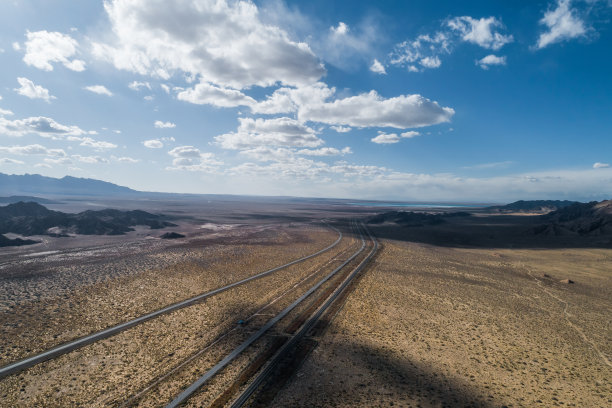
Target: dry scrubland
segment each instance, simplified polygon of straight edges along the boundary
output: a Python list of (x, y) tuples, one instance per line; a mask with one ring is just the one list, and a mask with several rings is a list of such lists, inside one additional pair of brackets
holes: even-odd
[[(83, 265), (60, 266), (52, 272), (60, 279), (77, 279), (80, 275), (72, 269), (86, 268), (88, 273), (107, 277), (89, 285), (77, 285), (74, 291), (59, 290), (57, 297), (46, 293), (43, 300), (31, 301), (27, 290), (22, 294), (25, 300), (14, 297), (9, 313), (3, 313), (2, 332), (2, 364), (169, 304), (223, 285), (317, 251), (335, 241), (337, 233), (326, 228), (311, 226), (284, 227), (280, 228), (259, 228), (239, 236), (223, 235), (217, 240), (197, 240), (171, 248), (134, 255), (125, 259), (106, 259)], [(110, 338), (42, 364), (0, 381), (1, 406), (117, 406), (126, 399), (236, 325), (238, 319), (245, 318), (319, 267), (323, 261), (333, 263), (337, 253), (355, 246), (356, 240), (344, 239), (335, 251), (278, 272), (244, 286), (238, 287), (199, 304), (150, 321)], [(220, 356), (246, 335), (246, 331), (230, 341), (221, 343), (199, 361), (198, 367), (188, 370), (193, 380)], [(139, 402), (144, 406), (157, 406), (175, 396), (187, 383), (183, 381), (156, 389), (154, 398), (146, 397)], [(35, 282), (38, 274), (22, 277), (24, 289), (30, 286), (40, 289)]]
[[(382, 249), (324, 335), (319, 339), (320, 343), (290, 382), (276, 397), (272, 405), (278, 407), (296, 406), (339, 407), (371, 406), (436, 407), (472, 406), (495, 407), (528, 407), (545, 406), (612, 407), (612, 368), (609, 360), (612, 355), (612, 250), (602, 249), (504, 250), (447, 248), (384, 239)], [(559, 282), (568, 278), (577, 283), (567, 284)]]

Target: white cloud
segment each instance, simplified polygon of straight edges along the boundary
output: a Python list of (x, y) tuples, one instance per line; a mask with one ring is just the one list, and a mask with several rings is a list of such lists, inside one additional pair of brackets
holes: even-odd
[(0, 116), (0, 135), (13, 136), (22, 136), (26, 134), (36, 134), (40, 136), (61, 139), (70, 136), (79, 136), (88, 133), (76, 126), (71, 126), (63, 125), (50, 118), (44, 117), (31, 117), (23, 119), (9, 120)]
[(198, 76), (217, 86), (241, 89), (254, 85), (270, 86), (278, 83), (296, 85), (316, 81), (326, 72), (307, 44), (291, 41), (286, 32), (276, 26), (261, 23), (256, 4), (244, 1), (187, 1), (175, 2), (136, 0), (112, 0), (104, 3), (116, 38), (113, 44), (93, 43), (93, 54), (114, 64), (116, 68), (167, 79), (175, 72), (182, 72), (194, 76)]
[(437, 68), (441, 66), (441, 60), (436, 56), (429, 56), (423, 58), (419, 61), (420, 65), (426, 68)]
[(331, 147), (323, 147), (316, 149), (302, 149), (297, 151), (296, 153), (301, 155), (312, 156), (336, 156), (340, 155), (351, 154), (352, 150), (349, 146), (342, 149), (339, 149)]
[(577, 15), (577, 11), (570, 7), (570, 0), (557, 0), (557, 7), (549, 10), (545, 12), (544, 17), (540, 20), (540, 24), (546, 26), (547, 31), (540, 34), (536, 46), (537, 49), (541, 49), (551, 44), (584, 36), (587, 30), (583, 21)]
[(349, 31), (349, 27), (343, 22), (339, 22), (337, 27), (330, 27), (330, 31), (334, 34), (339, 35), (344, 35), (348, 33)]
[(39, 31), (26, 33), (27, 40), (25, 44), (26, 53), (23, 59), (25, 63), (45, 71), (52, 71), (54, 62), (62, 63), (66, 68), (79, 72), (85, 70), (85, 62), (78, 59), (68, 59), (77, 53), (78, 44), (76, 40), (67, 35), (58, 32)]
[(170, 92), (170, 88), (169, 86), (165, 84), (161, 84), (160, 86), (165, 93), (169, 94)]
[(43, 159), (44, 165), (40, 167), (48, 167), (50, 168), (52, 164), (55, 165), (59, 164), (62, 165), (69, 165), (73, 164), (73, 162), (70, 158), (66, 157), (52, 158), (46, 157), (48, 158)]
[(205, 82), (201, 82), (194, 87), (184, 90), (183, 90), (177, 94), (177, 99), (196, 104), (205, 104), (222, 107), (226, 107), (249, 106), (253, 105), (257, 102), (252, 98), (235, 89), (223, 88), (215, 86)]
[(486, 56), (481, 59), (476, 61), (476, 65), (479, 65), (482, 69), (487, 70), (490, 66), (495, 65), (506, 65), (506, 56), (497, 56), (493, 54), (491, 54)]
[(19, 42), (13, 42), (12, 44), (12, 48), (16, 51), (20, 51), (21, 50), (21, 46)]
[(378, 144), (392, 144), (397, 143), (402, 139), (395, 133), (387, 133), (380, 131), (379, 131), (377, 136), (371, 139), (372, 142)]
[(101, 150), (117, 148), (117, 145), (109, 142), (101, 141), (97, 141), (89, 137), (78, 138), (70, 137), (66, 140), (74, 140), (81, 141), (80, 145), (82, 146), (91, 147), (97, 150)]
[(478, 164), (470, 166), (465, 166), (461, 168), (466, 169), (475, 169), (482, 170), (486, 169), (487, 170), (497, 168), (504, 168), (509, 166), (515, 163), (516, 162), (510, 161), (502, 161), (500, 162), (495, 162)]
[(56, 97), (49, 94), (49, 90), (39, 85), (34, 84), (31, 80), (23, 77), (18, 77), (17, 80), (21, 87), (14, 89), (16, 92), (31, 99), (42, 99), (48, 102), (52, 99), (56, 99)]
[(94, 93), (102, 95), (111, 96), (114, 94), (104, 86), (102, 85), (91, 85), (93, 86), (88, 86), (84, 87), (84, 89)]
[(299, 147), (317, 147), (324, 142), (316, 136), (316, 132), (311, 128), (296, 120), (285, 117), (280, 118), (266, 119), (239, 118), (240, 124), (236, 132), (220, 135), (215, 137), (216, 144), (226, 149), (245, 149), (258, 146), (276, 146)]
[(377, 144), (392, 144), (397, 143), (403, 138), (412, 138), (421, 134), (415, 131), (410, 131), (404, 132), (399, 135), (396, 133), (386, 133), (382, 131), (378, 131), (378, 135), (370, 140)]
[(152, 88), (149, 82), (132, 81), (128, 86), (131, 89), (135, 91), (138, 91), (145, 88), (149, 90), (153, 89)]
[(513, 36), (500, 33), (498, 29), (503, 28), (502, 22), (494, 17), (476, 19), (469, 16), (462, 16), (447, 19), (441, 29), (433, 34), (421, 34), (416, 39), (405, 41), (396, 45), (390, 56), (390, 64), (404, 66), (411, 72), (419, 72), (426, 68), (437, 68), (441, 66), (442, 61), (441, 57), (451, 53), (457, 44), (467, 42), (475, 44), (486, 49), (496, 50), (513, 41)]
[(453, 18), (447, 21), (447, 25), (453, 30), (459, 32), (463, 41), (474, 43), (484, 48), (496, 50), (513, 41), (513, 35), (504, 35), (494, 30), (503, 26), (502, 22), (493, 17), (475, 19), (468, 16), (462, 16)]
[(122, 163), (127, 163), (134, 164), (140, 162), (140, 160), (129, 157), (121, 157), (111, 156), (111, 159), (114, 161)]
[(593, 164), (593, 168), (595, 169), (608, 168), (610, 167), (610, 165), (609, 163), (605, 163), (597, 162)]
[(217, 171), (218, 167), (224, 163), (215, 158), (214, 153), (202, 152), (197, 148), (193, 146), (179, 146), (169, 151), (168, 154), (173, 157), (172, 167), (166, 168), (169, 170), (180, 170), (204, 172), (212, 173)]
[(295, 89), (287, 88), (279, 88), (273, 92), (273, 94), (268, 96), (266, 100), (260, 101), (250, 106), (250, 108), (253, 113), (266, 114), (278, 114), (295, 112), (297, 109), (296, 103), (293, 101), (292, 96), (296, 91)]
[(369, 69), (373, 72), (379, 74), (386, 74), (386, 71), (384, 66), (376, 59), (374, 59)]
[(46, 147), (39, 144), (31, 144), (33, 145), (17, 146), (0, 146), (0, 152), (16, 155), (24, 156), (25, 155), (43, 155), (55, 157), (64, 157), (67, 155), (63, 149), (50, 149)]
[(98, 156), (88, 156), (76, 155), (72, 155), (71, 157), (79, 162), (83, 163), (92, 164), (105, 164), (109, 162), (108, 159)]
[(334, 130), (339, 133), (346, 133), (351, 131), (352, 129), (353, 128), (342, 126), (330, 126), (331, 129)]
[(176, 126), (177, 125), (171, 122), (163, 122), (159, 120), (158, 120), (154, 122), (154, 127), (157, 128), (163, 129), (168, 128), (175, 128)]
[(341, 99), (337, 99), (332, 102), (326, 102), (326, 93), (299, 101), (298, 115), (301, 120), (319, 122), (334, 125), (340, 125), (358, 127), (379, 127), (410, 128), (427, 126), (450, 121), (455, 112), (452, 108), (442, 107), (436, 102), (423, 97), (417, 94), (409, 95), (402, 95), (386, 99), (380, 96), (376, 91), (372, 91), (354, 96)]
[[(453, 43), (453, 41), (449, 33), (437, 32), (433, 35), (419, 35), (415, 40), (409, 41), (405, 41), (396, 45), (390, 56), (390, 63), (394, 65), (405, 66), (412, 72), (418, 72), (419, 70), (414, 64), (426, 58), (439, 58), (440, 55), (446, 54), (450, 54)], [(427, 67), (427, 65), (422, 66)]]
[(16, 164), (21, 165), (26, 163), (22, 161), (9, 158), (0, 158), (0, 164)]
[(165, 145), (159, 140), (155, 139), (151, 140), (147, 140), (143, 142), (143, 144), (145, 147), (153, 149), (161, 148)]
[(13, 115), (13, 112), (9, 110), (7, 110), (0, 108), (0, 116), (9, 116)]

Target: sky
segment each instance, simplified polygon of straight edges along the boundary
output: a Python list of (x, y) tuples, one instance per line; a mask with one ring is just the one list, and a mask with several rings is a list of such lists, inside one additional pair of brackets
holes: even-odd
[(144, 191), (452, 202), (506, 202), (522, 199), (612, 199), (612, 0), (476, 1), (293, 1), (125, 0), (83, 1), (5, 0), (0, 23), (0, 173), (96, 178)]

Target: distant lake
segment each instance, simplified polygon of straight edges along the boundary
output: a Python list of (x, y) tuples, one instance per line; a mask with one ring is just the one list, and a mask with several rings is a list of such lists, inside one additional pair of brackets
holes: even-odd
[(451, 204), (423, 203), (399, 203), (377, 202), (355, 202), (347, 204), (351, 205), (359, 206), (378, 207), (407, 207), (430, 208), (467, 208), (482, 207), (482, 205)]

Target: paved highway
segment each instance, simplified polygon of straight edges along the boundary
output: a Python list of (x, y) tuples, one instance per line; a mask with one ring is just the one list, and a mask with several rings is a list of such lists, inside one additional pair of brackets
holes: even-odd
[(252, 276), (216, 289), (173, 304), (158, 310), (128, 321), (64, 344), (43, 352), (10, 364), (0, 368), (0, 379), (23, 370), (47, 360), (54, 358), (95, 342), (112, 336), (137, 325), (167, 313), (186, 307), (210, 297), (246, 283), (263, 277), (280, 270), (304, 261), (314, 257), (332, 249), (342, 240), (343, 236), (342, 232), (331, 226), (338, 234), (338, 239), (329, 246), (317, 252)]

